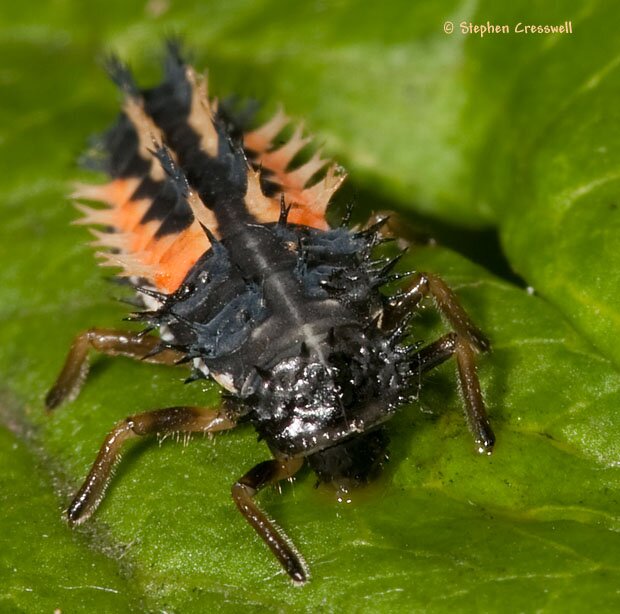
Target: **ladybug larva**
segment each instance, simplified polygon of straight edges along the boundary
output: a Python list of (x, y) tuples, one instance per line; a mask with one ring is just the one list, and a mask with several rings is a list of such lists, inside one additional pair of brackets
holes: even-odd
[[(169, 44), (163, 81), (152, 89), (138, 89), (129, 70), (114, 58), (108, 61), (109, 72), (123, 93), (122, 113), (114, 126), (102, 137), (98, 164), (110, 177), (107, 184), (78, 186), (76, 199), (102, 202), (105, 207), (78, 206), (96, 238), (105, 264), (119, 267), (135, 288), (143, 310), (133, 316), (146, 324), (141, 333), (93, 328), (76, 336), (60, 375), (45, 399), (50, 410), (78, 395), (87, 371), (89, 350), (166, 365), (189, 364), (195, 377), (212, 378), (228, 392), (219, 409), (179, 406), (133, 415), (118, 423), (108, 434), (88, 476), (66, 512), (71, 525), (85, 521), (100, 504), (125, 441), (139, 435), (222, 431), (249, 421), (274, 455), (251, 469), (232, 485), (233, 501), (296, 584), (308, 579), (306, 563), (280, 528), (261, 511), (254, 497), (265, 486), (293, 477), (306, 461), (319, 479), (345, 489), (368, 480), (376, 474), (386, 456), (388, 440), (383, 426), (409, 399), (422, 374), (455, 356), (465, 412), (479, 452), (491, 453), (494, 442), (476, 372), (475, 355), (490, 346), (484, 335), (475, 327), (448, 286), (434, 274), (408, 273), (405, 287), (390, 297), (381, 292), (382, 285), (405, 276), (392, 273), (396, 259), (386, 261), (373, 256), (374, 247), (382, 240), (382, 222), (363, 228), (329, 227), (325, 210), (345, 175), (317, 153), (298, 166), (295, 158), (309, 141), (298, 127), (281, 146), (276, 139), (291, 123), (281, 110), (262, 126), (248, 129), (208, 97), (206, 80), (185, 63), (176, 44)], [(453, 330), (425, 347), (407, 345), (409, 316), (428, 295)]]

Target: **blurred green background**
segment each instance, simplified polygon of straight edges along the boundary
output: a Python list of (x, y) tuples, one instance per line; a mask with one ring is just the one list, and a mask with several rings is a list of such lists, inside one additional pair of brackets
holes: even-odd
[[(619, 234), (620, 154), (620, 9), (613, 2), (404, 2), (243, 0), (215, 1), (82, 2), (53, 0), (0, 6), (0, 213), (0, 612), (240, 611), (615, 612), (620, 608), (619, 582), (620, 350)], [(101, 56), (112, 49), (131, 65), (142, 85), (157, 81), (165, 37), (181, 35), (197, 69), (208, 68), (213, 95), (259, 99), (264, 118), (281, 102), (350, 173), (335, 208), (354, 198), (359, 219), (368, 210), (397, 209), (416, 237), (434, 236), (439, 245), (413, 247), (401, 267), (435, 271), (452, 284), (475, 320), (491, 337), (495, 351), (481, 359), (481, 379), (499, 443), (492, 458), (477, 457), (462, 415), (451, 363), (429, 377), (418, 401), (392, 421), (392, 457), (384, 477), (346, 504), (304, 472), (293, 484), (260, 495), (261, 503), (292, 537), (309, 562), (313, 581), (295, 590), (235, 509), (229, 495), (230, 483), (269, 453), (249, 429), (188, 443), (142, 441), (130, 446), (99, 513), (84, 527), (71, 532), (60, 515), (114, 422), (136, 411), (179, 404), (217, 404), (219, 393), (213, 385), (182, 385), (183, 372), (118, 360), (97, 359), (80, 399), (45, 417), (42, 400), (75, 333), (91, 325), (122, 327), (126, 309), (111, 298), (123, 292), (105, 281), (106, 272), (96, 267), (85, 229), (69, 225), (76, 216), (66, 199), (71, 180), (94, 178), (75, 164), (90, 137), (114, 121), (119, 98), (100, 67)], [(570, 20), (573, 34), (463, 34), (459, 25), (560, 25)], [(414, 338), (431, 341), (443, 326), (426, 310), (416, 321)]]

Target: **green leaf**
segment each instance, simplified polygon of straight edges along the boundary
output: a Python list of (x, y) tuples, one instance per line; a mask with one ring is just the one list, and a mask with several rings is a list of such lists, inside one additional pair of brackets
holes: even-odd
[[(620, 213), (618, 209), (620, 178), (620, 113), (617, 102), (620, 91), (620, 40), (613, 34), (619, 9), (604, 3), (591, 2), (564, 12), (564, 19), (573, 18), (574, 35), (557, 38), (537, 47), (512, 68), (514, 73), (510, 89), (496, 101), (501, 111), (488, 131), (488, 143), (479, 160), (485, 175), (481, 177), (480, 190), (484, 199), (495, 207), (506, 252), (514, 268), (568, 317), (577, 329), (618, 366), (620, 362), (620, 351), (615, 340), (620, 332), (619, 258), (620, 250)], [(483, 57), (481, 72), (493, 69), (492, 59)]]
[[(27, 449), (21, 438), (17, 438), (4, 428), (0, 429), (0, 506), (3, 530), (0, 535), (0, 610), (7, 612), (53, 611), (58, 608), (64, 611), (104, 611), (124, 612), (134, 611), (139, 602), (139, 594), (122, 575), (122, 569), (113, 558), (114, 547), (106, 544), (105, 535), (99, 535), (99, 550), (109, 547), (107, 555), (89, 547), (88, 541), (81, 535), (72, 533), (59, 522), (60, 512), (41, 454)], [(7, 401), (5, 397), (2, 410), (4, 414)]]
[[(620, 377), (617, 370), (617, 272), (616, 172), (618, 145), (616, 9), (597, 3), (553, 3), (551, 8), (464, 2), (376, 4), (350, 1), (328, 4), (238, 1), (175, 4), (158, 17), (158, 3), (56, 1), (25, 9), (12, 2), (1, 8), (2, 93), (0, 155), (3, 173), (0, 237), (0, 494), (0, 609), (34, 611), (271, 611), (567, 611), (618, 611), (619, 541)], [(411, 209), (436, 235), (500, 273), (506, 270), (491, 234), (466, 229), (494, 223), (511, 265), (537, 290), (532, 296), (508, 274), (502, 280), (445, 247), (415, 248), (401, 266), (439, 273), (454, 287), (474, 319), (492, 338), (494, 350), (480, 359), (481, 380), (499, 443), (492, 457), (477, 457), (463, 417), (451, 363), (426, 378), (418, 403), (404, 409), (391, 423), (391, 462), (380, 481), (341, 503), (308, 472), (278, 491), (261, 492), (260, 503), (285, 528), (309, 562), (313, 580), (302, 589), (294, 588), (231, 503), (230, 484), (269, 453), (247, 426), (211, 439), (193, 438), (188, 445), (147, 440), (130, 444), (101, 508), (85, 527), (70, 531), (58, 514), (83, 479), (103, 438), (117, 420), (140, 410), (182, 404), (217, 405), (219, 394), (214, 385), (181, 385), (184, 371), (98, 357), (80, 398), (47, 417), (42, 402), (74, 334), (92, 325), (120, 327), (126, 310), (109, 298), (116, 292), (95, 266), (84, 230), (69, 225), (74, 216), (64, 197), (88, 135), (106, 128), (116, 113), (117, 99), (94, 60), (105, 49), (116, 48), (145, 80), (154, 79), (161, 39), (173, 30), (185, 35), (200, 67), (208, 64), (215, 94), (235, 92), (264, 98), (268, 110), (281, 102), (321, 137), (351, 172), (350, 181), (363, 207)], [(554, 23), (573, 19), (574, 36), (467, 36), (442, 32), (446, 21)], [(444, 329), (427, 308), (415, 322), (415, 337), (430, 342)]]

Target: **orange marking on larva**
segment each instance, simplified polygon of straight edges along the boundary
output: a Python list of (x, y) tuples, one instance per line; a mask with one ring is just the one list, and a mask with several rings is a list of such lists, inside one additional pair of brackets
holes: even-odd
[[(293, 205), (290, 210), (287, 218), (290, 223), (308, 226), (319, 229), (326, 230), (330, 227), (325, 218), (324, 211), (322, 210), (315, 211), (311, 208), (305, 205), (300, 204), (291, 198)], [(268, 199), (268, 204), (259, 210), (255, 209), (250, 211), (259, 223), (270, 223), (277, 222), (280, 216), (281, 210), (279, 199)]]
[(298, 209), (291, 209), (288, 219), (291, 223), (307, 226), (323, 230), (329, 229), (329, 225), (327, 222), (323, 213), (317, 213), (305, 208), (301, 207)]
[(267, 199), (267, 202), (263, 204), (260, 208), (256, 207), (250, 208), (248, 205), (248, 210), (257, 221), (259, 223), (263, 224), (268, 223), (277, 222), (279, 218), (281, 209), (280, 207), (279, 200), (273, 199)]
[(132, 233), (140, 226), (140, 222), (152, 203), (151, 199), (140, 199), (138, 200), (128, 200), (120, 207), (115, 212), (115, 227), (124, 232)]
[(148, 245), (152, 240), (160, 225), (160, 222), (154, 220), (144, 224), (139, 224), (131, 231), (131, 241), (129, 245), (128, 251), (135, 253), (140, 253), (145, 252)]
[(290, 121), (280, 106), (275, 115), (264, 124), (255, 130), (244, 134), (244, 145), (248, 148), (260, 154), (271, 148), (275, 138)]
[(113, 205), (120, 206), (125, 203), (129, 199), (139, 186), (141, 182), (141, 179), (135, 178), (129, 179), (116, 179), (108, 184), (110, 198), (109, 202)]
[(181, 233), (162, 256), (156, 266), (157, 270), (154, 280), (158, 288), (169, 293), (173, 292), (179, 287), (190, 270), (196, 262), (211, 246), (205, 234), (198, 224), (193, 224), (190, 228)]
[(101, 185), (76, 183), (73, 187), (72, 198), (95, 201), (99, 201), (112, 206), (120, 206), (133, 194), (142, 180), (138, 178), (131, 178), (129, 179), (117, 179)]
[[(289, 220), (294, 223), (301, 224), (325, 230), (329, 227), (325, 219), (325, 210), (330, 199), (345, 177), (336, 176), (336, 166), (331, 167), (324, 178), (311, 186), (306, 187), (313, 176), (330, 162), (322, 158), (320, 152), (316, 152), (309, 160), (297, 168), (287, 172), (288, 167), (296, 155), (311, 141), (311, 137), (303, 137), (303, 125), (297, 126), (293, 134), (285, 144), (274, 150), (268, 151), (273, 145), (273, 140), (289, 121), (280, 109), (270, 121), (256, 130), (247, 134), (244, 139), (245, 146), (257, 153), (257, 160), (260, 165), (273, 173), (275, 182), (280, 185), (287, 203), (295, 203), (295, 207), (290, 211)], [(250, 207), (246, 196), (246, 204), (253, 215), (262, 223), (277, 221), (279, 215), (279, 205), (267, 205), (263, 203)]]
[(299, 124), (296, 128), (289, 141), (277, 149), (271, 152), (263, 153), (260, 159), (260, 163), (267, 168), (272, 169), (277, 172), (284, 173), (287, 167), (293, 159), (307, 144), (311, 142), (311, 137), (303, 137), (303, 125)]
[(144, 248), (143, 253), (147, 263), (150, 264), (155, 264), (159, 263), (163, 256), (171, 247), (178, 238), (178, 234), (172, 234), (157, 238), (153, 237)]

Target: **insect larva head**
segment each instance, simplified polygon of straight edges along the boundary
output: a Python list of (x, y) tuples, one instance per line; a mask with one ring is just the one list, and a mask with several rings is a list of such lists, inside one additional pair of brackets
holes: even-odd
[(384, 428), (377, 428), (356, 437), (351, 437), (335, 445), (316, 452), (308, 457), (308, 462), (321, 482), (327, 482), (333, 484), (340, 492), (347, 492), (356, 487), (367, 483), (377, 477), (388, 458), (387, 450), (389, 442), (389, 438)]

